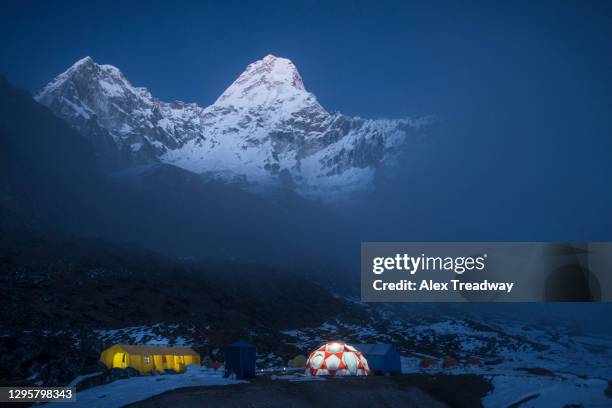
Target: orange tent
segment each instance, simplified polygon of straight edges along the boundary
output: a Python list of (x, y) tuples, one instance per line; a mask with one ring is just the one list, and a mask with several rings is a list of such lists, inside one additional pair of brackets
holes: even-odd
[(459, 361), (454, 358), (447, 358), (443, 361), (442, 366), (444, 368), (450, 368), (459, 366)]

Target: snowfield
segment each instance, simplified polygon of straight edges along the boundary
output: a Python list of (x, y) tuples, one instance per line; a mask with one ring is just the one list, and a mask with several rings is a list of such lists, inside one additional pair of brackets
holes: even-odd
[(612, 403), (612, 399), (604, 394), (608, 385), (606, 381), (599, 379), (584, 379), (574, 376), (566, 376), (559, 378), (548, 378), (530, 375), (522, 376), (512, 372), (505, 374), (500, 374), (492, 376), (494, 390), (483, 399), (483, 405), (488, 408), (519, 406), (523, 408), (551, 408), (562, 407), (572, 404), (586, 408), (609, 408)]
[(245, 382), (222, 377), (223, 369), (214, 370), (203, 367), (196, 367), (192, 365), (188, 367), (187, 371), (183, 374), (134, 377), (77, 392), (77, 403), (54, 403), (53, 407), (80, 408), (119, 408), (171, 390), (185, 387), (204, 386), (220, 386), (241, 383)]

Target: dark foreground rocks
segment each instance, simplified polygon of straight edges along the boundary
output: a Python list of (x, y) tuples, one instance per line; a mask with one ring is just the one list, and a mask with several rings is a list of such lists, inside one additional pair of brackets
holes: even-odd
[(134, 408), (189, 407), (197, 406), (218, 407), (314, 407), (323, 406), (346, 407), (399, 407), (440, 408), (444, 407), (473, 408), (482, 406), (481, 399), (492, 387), (488, 381), (478, 375), (401, 375), (403, 376), (330, 378), (323, 381), (292, 382), (281, 380), (273, 380), (269, 377), (259, 377), (247, 384), (218, 387), (195, 387), (175, 390), (129, 406)]

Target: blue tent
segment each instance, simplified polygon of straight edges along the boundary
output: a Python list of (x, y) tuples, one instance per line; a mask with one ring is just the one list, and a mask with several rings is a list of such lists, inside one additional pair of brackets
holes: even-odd
[(401, 365), (400, 356), (396, 349), (390, 344), (354, 344), (354, 347), (364, 355), (368, 362), (368, 365), (372, 374), (378, 375), (393, 374), (401, 374)]
[(240, 340), (229, 345), (225, 351), (225, 375), (229, 376), (233, 374), (238, 378), (255, 378), (255, 371), (256, 351), (255, 346), (244, 340)]

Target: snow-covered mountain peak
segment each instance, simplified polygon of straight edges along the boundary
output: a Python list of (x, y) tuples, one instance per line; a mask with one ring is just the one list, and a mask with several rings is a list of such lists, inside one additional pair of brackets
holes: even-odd
[(249, 65), (212, 105), (205, 107), (179, 101), (165, 102), (156, 98), (145, 88), (133, 86), (117, 67), (98, 64), (87, 56), (53, 79), (35, 98), (69, 123), (91, 141), (103, 166), (111, 171), (138, 165), (163, 162), (206, 176), (238, 183), (252, 190), (264, 191), (281, 186), (291, 188), (304, 195), (332, 200), (371, 190), (378, 175), (392, 170), (401, 160), (401, 152), (412, 136), (422, 132), (424, 121), (411, 119), (389, 120), (371, 120), (327, 112), (305, 88), (296, 66), (288, 59), (269, 55)]
[(96, 87), (110, 96), (114, 96), (123, 97), (126, 91), (134, 94), (138, 93), (129, 83), (119, 69), (111, 65), (98, 65), (91, 57), (87, 56), (79, 60), (75, 63), (67, 70), (59, 75), (44, 88), (36, 97), (39, 100), (43, 99), (49, 94), (56, 92), (61, 88), (71, 88), (73, 93), (87, 93)]
[(85, 66), (90, 64), (94, 64), (95, 63), (91, 56), (86, 56), (75, 62), (71, 68), (71, 69), (75, 69), (81, 66)]
[(47, 94), (53, 92), (63, 85), (63, 84), (79, 72), (79, 71), (88, 69), (95, 64), (92, 58), (87, 56), (75, 62), (72, 66), (62, 73), (57, 76), (42, 89), (36, 96), (37, 99), (43, 98)]
[(231, 106), (235, 108), (265, 106), (290, 101), (311, 99), (315, 100), (314, 96), (306, 91), (301, 77), (295, 65), (288, 59), (268, 55), (262, 59), (250, 64), (234, 83), (228, 87), (214, 104), (218, 106)]

